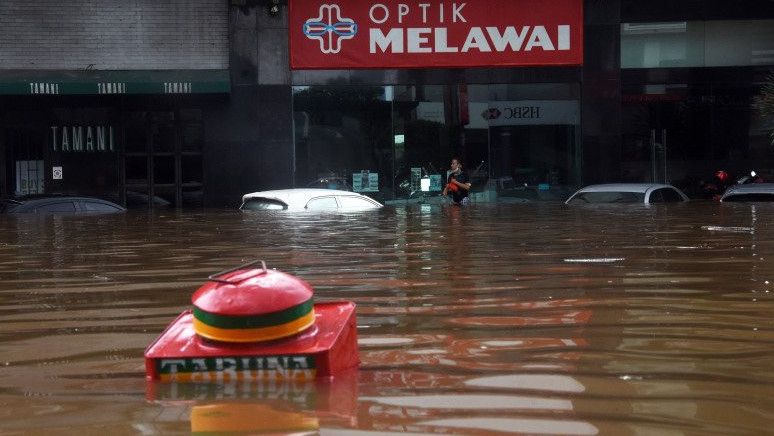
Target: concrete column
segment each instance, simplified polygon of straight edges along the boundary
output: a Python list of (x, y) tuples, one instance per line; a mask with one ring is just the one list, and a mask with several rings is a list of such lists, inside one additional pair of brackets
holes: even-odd
[(584, 41), (584, 65), (582, 75), (582, 107), (583, 184), (586, 184), (619, 180), (621, 171), (621, 98), (620, 55), (620, 0), (586, 0), (584, 6)]

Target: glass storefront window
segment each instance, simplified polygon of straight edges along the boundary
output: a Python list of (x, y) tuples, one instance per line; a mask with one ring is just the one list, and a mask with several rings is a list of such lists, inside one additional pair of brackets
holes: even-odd
[(445, 183), (450, 160), (458, 156), (472, 183), (472, 195), (476, 201), (488, 201), (500, 195), (522, 196), (527, 189), (534, 198), (542, 196), (537, 192), (580, 183), (580, 163), (579, 129), (580, 121), (579, 84), (575, 83), (544, 84), (343, 86), (294, 86), (295, 156), (295, 186), (358, 190), (381, 201), (421, 199), (438, 195)]
[(702, 197), (701, 181), (709, 181), (716, 170), (724, 170), (736, 177), (755, 169), (766, 180), (773, 178), (774, 156), (766, 136), (766, 131), (751, 103), (758, 90), (756, 85), (742, 81), (735, 83), (711, 81), (709, 83), (625, 84), (622, 88), (622, 159), (623, 178), (627, 181), (667, 181), (683, 189), (691, 197)]
[(481, 160), (483, 166), (488, 167), (488, 187), (497, 191), (498, 197), (549, 198), (549, 191), (556, 191), (557, 196), (564, 196), (563, 190), (580, 182), (580, 166), (581, 158), (579, 85), (572, 83), (550, 83), (546, 84), (501, 84), (468, 86), (468, 113), (465, 128), (465, 142), (468, 155)]
[(621, 68), (655, 68), (771, 65), (774, 61), (774, 20), (721, 20), (715, 21), (643, 22), (621, 24)]
[[(394, 86), (393, 128), (396, 136), (395, 145), (395, 198), (414, 198), (438, 193), (442, 189), (440, 184), (429, 185), (430, 177), (445, 179), (445, 171), (453, 154), (458, 150), (459, 134), (455, 134), (453, 127), (457, 123), (451, 110), (451, 93), (448, 86), (441, 85), (413, 86)], [(426, 179), (426, 190), (422, 190), (422, 179)]]
[(295, 131), (295, 187), (316, 187), (352, 190), (352, 173), (377, 173), (379, 181), (378, 192), (367, 192), (374, 197), (380, 199), (391, 198), (393, 162), (391, 108), (392, 102), (387, 100), (388, 95), (385, 87), (367, 86), (301, 86), (293, 88), (293, 96)]
[(53, 176), (46, 173), (47, 181), (46, 193), (63, 192), (84, 195), (97, 195), (113, 200), (119, 200), (118, 186), (120, 182), (120, 167), (118, 161), (119, 145), (122, 138), (114, 108), (102, 106), (90, 106), (74, 107), (67, 104), (52, 108), (49, 120), (46, 160), (47, 173), (54, 167), (61, 167), (61, 173), (56, 179), (48, 178)]

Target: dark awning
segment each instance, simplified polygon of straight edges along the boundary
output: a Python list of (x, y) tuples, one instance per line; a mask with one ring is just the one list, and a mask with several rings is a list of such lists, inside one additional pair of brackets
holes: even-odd
[(0, 95), (105, 95), (128, 94), (205, 94), (230, 92), (230, 78), (228, 70), (162, 70), (84, 71), (21, 70), (0, 71)]

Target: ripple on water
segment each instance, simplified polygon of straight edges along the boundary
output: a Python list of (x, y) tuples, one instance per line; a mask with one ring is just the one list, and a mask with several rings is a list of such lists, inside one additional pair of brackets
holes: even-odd
[[(769, 432), (774, 408), (769, 389), (774, 380), (774, 300), (768, 283), (774, 281), (774, 264), (767, 260), (774, 247), (774, 227), (761, 217), (774, 216), (774, 205), (730, 208), (700, 201), (685, 207), (639, 207), (573, 208), (559, 203), (476, 205), (465, 209), (424, 205), (390, 208), (363, 214), (244, 214), (229, 210), (142, 212), (117, 216), (19, 219), (0, 216), (0, 348), (3, 352), (0, 398), (6, 406), (2, 429), (17, 433), (67, 431), (166, 434), (190, 434), (193, 406), (255, 405), (253, 420), (283, 423), (281, 416), (310, 416), (329, 434), (402, 432), (482, 434), (761, 434)], [(143, 350), (179, 312), (190, 306), (190, 297), (208, 275), (256, 259), (302, 278), (314, 286), (316, 301), (353, 300), (357, 307), (361, 369), (356, 375), (312, 384), (269, 380), (241, 386), (157, 386), (145, 384)]]

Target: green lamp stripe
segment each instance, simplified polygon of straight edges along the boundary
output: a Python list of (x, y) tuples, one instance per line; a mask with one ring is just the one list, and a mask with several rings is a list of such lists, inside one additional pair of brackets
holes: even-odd
[(285, 324), (291, 322), (308, 314), (313, 310), (313, 299), (310, 299), (300, 304), (281, 311), (258, 315), (240, 316), (230, 316), (210, 313), (194, 306), (193, 313), (195, 318), (205, 324), (222, 329), (248, 329), (275, 326)]

